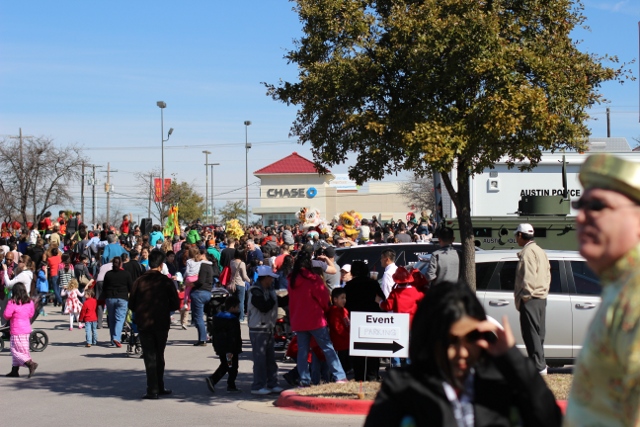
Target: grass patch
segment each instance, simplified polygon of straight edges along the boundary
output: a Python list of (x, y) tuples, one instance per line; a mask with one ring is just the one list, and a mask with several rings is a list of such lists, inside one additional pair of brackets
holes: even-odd
[(558, 400), (567, 400), (569, 395), (573, 378), (573, 374), (551, 374), (543, 377), (556, 398)]
[[(299, 395), (313, 397), (317, 397), (339, 399), (358, 399), (358, 394), (361, 390), (361, 386), (360, 382), (350, 381), (351, 382), (341, 384), (331, 383), (323, 384), (306, 388), (301, 388), (296, 390)], [(567, 400), (571, 386), (573, 374), (551, 374), (543, 377), (557, 400)], [(380, 383), (376, 382), (362, 382), (362, 392), (364, 392), (364, 400), (373, 400), (380, 388)]]

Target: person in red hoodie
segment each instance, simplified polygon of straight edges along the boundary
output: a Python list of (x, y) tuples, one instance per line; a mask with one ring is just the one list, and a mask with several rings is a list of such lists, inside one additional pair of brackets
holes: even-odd
[(349, 355), (350, 333), (350, 328), (349, 311), (345, 308), (346, 302), (346, 291), (339, 287), (334, 289), (331, 294), (333, 304), (327, 313), (327, 318), (329, 326), (331, 340), (336, 351), (344, 371), (347, 372), (350, 370)]
[(86, 342), (86, 347), (90, 347), (93, 345), (97, 345), (97, 322), (98, 318), (97, 313), (97, 301), (95, 298), (95, 293), (92, 281), (87, 285), (85, 292), (85, 301), (82, 306), (79, 317), (79, 322), (85, 322)]
[(297, 359), (298, 369), (300, 376), (300, 386), (305, 387), (310, 385), (311, 379), (307, 358), (311, 336), (313, 336), (325, 355), (329, 369), (336, 382), (346, 382), (346, 376), (336, 352), (332, 344), (327, 327), (327, 321), (324, 315), (329, 306), (329, 294), (322, 278), (312, 272), (312, 252), (302, 249), (297, 256), (289, 280), (288, 291), (291, 329), (297, 333), (299, 351)]
[[(376, 295), (376, 301), (380, 304), (380, 308), (384, 311), (392, 311), (395, 313), (408, 313), (410, 317), (410, 326), (420, 302), (423, 298), (424, 294), (414, 287), (412, 285), (414, 278), (404, 267), (398, 267), (392, 277), (395, 284), (386, 301)], [(390, 366), (395, 367), (401, 366), (402, 363), (400, 358), (392, 357)]]

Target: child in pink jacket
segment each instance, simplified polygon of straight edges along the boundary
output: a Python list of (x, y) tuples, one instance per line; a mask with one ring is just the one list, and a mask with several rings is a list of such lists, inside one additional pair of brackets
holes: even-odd
[(13, 294), (4, 311), (3, 316), (10, 321), (10, 339), (12, 359), (12, 369), (10, 373), (5, 376), (10, 377), (19, 377), (19, 367), (24, 366), (29, 367), (29, 379), (34, 374), (38, 366), (30, 357), (29, 337), (32, 330), (30, 321), (35, 312), (35, 307), (28, 294), (25, 287), (22, 283), (16, 283), (12, 290)]

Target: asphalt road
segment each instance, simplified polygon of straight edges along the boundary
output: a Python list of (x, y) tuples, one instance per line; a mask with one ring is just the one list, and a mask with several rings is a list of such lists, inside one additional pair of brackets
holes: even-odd
[[(48, 316), (39, 318), (33, 325), (34, 329), (44, 329), (50, 338), (49, 346), (42, 353), (32, 353), (33, 360), (40, 365), (33, 378), (26, 379), (27, 369), (21, 368), (21, 378), (7, 378), (0, 375), (0, 400), (2, 404), (2, 426), (59, 426), (99, 424), (113, 426), (167, 426), (171, 425), (192, 426), (216, 425), (233, 426), (297, 426), (303, 424), (307, 427), (332, 425), (349, 426), (361, 426), (364, 420), (363, 416), (339, 416), (298, 412), (273, 407), (276, 396), (256, 398), (249, 393), (252, 379), (251, 352), (247, 328), (243, 324), (244, 352), (241, 356), (237, 386), (243, 390), (241, 394), (227, 394), (225, 378), (217, 386), (215, 395), (208, 390), (204, 379), (217, 367), (218, 361), (211, 346), (197, 348), (192, 345), (197, 336), (195, 328), (183, 330), (173, 325), (166, 353), (165, 385), (173, 390), (173, 394), (155, 401), (141, 400), (146, 388), (143, 359), (126, 356), (125, 345), (120, 349), (108, 346), (108, 329), (98, 329), (99, 345), (85, 348), (85, 331), (76, 328), (69, 332), (68, 316), (54, 313), (54, 307), (47, 307)], [(5, 349), (0, 355), (0, 374), (8, 373), (11, 368), (11, 356), (6, 342)], [(279, 362), (281, 386), (287, 387), (281, 375), (294, 365)]]

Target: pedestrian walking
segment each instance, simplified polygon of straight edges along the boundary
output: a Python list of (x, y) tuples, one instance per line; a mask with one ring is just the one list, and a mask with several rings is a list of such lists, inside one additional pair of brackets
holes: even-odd
[(240, 302), (237, 296), (231, 295), (224, 301), (224, 309), (215, 315), (212, 324), (211, 334), (213, 347), (220, 360), (220, 365), (212, 375), (206, 378), (206, 382), (208, 387), (211, 392), (215, 392), (215, 385), (228, 373), (227, 386), (227, 392), (240, 392), (235, 383), (238, 373), (239, 354), (242, 352), (242, 342), (240, 324), (238, 316), (240, 309)]
[(78, 326), (81, 330), (84, 326), (80, 318), (80, 314), (83, 305), (79, 298), (80, 297), (84, 297), (84, 292), (80, 292), (78, 288), (78, 281), (74, 278), (68, 282), (61, 291), (61, 296), (67, 296), (64, 309), (64, 314), (69, 314), (69, 331), (73, 330), (74, 319), (78, 317)]
[(85, 302), (83, 303), (79, 318), (80, 323), (84, 321), (86, 337), (86, 347), (90, 347), (93, 345), (97, 345), (97, 322), (98, 318), (97, 311), (97, 301), (95, 298), (95, 292), (92, 286), (93, 283), (89, 282), (85, 291)]
[(179, 301), (177, 291), (172, 280), (161, 273), (166, 254), (158, 250), (152, 250), (149, 256), (149, 270), (133, 283), (129, 300), (129, 307), (134, 314), (139, 332), (139, 337), (143, 352), (147, 381), (147, 390), (142, 399), (157, 399), (161, 395), (168, 395), (172, 393), (171, 389), (165, 388), (164, 377), (165, 363), (164, 354), (170, 326), (170, 313), (179, 309)]
[(5, 376), (10, 377), (19, 377), (19, 369), (22, 365), (28, 367), (29, 371), (28, 378), (31, 378), (39, 365), (31, 359), (30, 352), (30, 335), (32, 331), (30, 320), (35, 313), (35, 307), (25, 287), (22, 283), (16, 283), (12, 289), (12, 298), (8, 303), (3, 313), (4, 318), (10, 322), (10, 341), (12, 360), (12, 371)]

